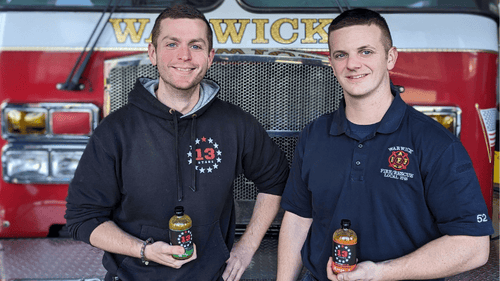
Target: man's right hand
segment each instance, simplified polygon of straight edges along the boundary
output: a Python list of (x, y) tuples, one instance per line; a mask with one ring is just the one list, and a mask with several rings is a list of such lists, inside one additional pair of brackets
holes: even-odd
[(177, 269), (181, 268), (184, 264), (196, 259), (197, 257), (196, 245), (193, 243), (194, 249), (193, 255), (189, 258), (184, 260), (177, 260), (172, 257), (173, 254), (180, 255), (184, 254), (186, 252), (182, 246), (173, 246), (161, 241), (159, 241), (146, 246), (144, 253), (146, 260), (151, 261), (170, 267)]

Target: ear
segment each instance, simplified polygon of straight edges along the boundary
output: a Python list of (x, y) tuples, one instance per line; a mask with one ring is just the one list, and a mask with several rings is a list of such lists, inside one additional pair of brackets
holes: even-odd
[(210, 67), (212, 65), (215, 54), (215, 50), (212, 48), (209, 53), (207, 59), (208, 67)]
[(393, 69), (396, 63), (398, 56), (398, 52), (396, 48), (396, 47), (393, 46), (388, 52), (387, 57), (387, 68), (389, 71)]
[(330, 63), (330, 65), (333, 71), (333, 74), (336, 76), (334, 67), (333, 66), (331, 55), (330, 56), (329, 54), (328, 59)]
[(156, 65), (156, 50), (153, 44), (151, 43), (149, 43), (148, 46), (148, 55), (150, 60), (153, 65)]

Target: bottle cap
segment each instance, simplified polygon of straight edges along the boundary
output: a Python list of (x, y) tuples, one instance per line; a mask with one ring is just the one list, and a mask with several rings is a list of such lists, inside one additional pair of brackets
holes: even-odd
[(176, 215), (179, 216), (183, 216), (184, 214), (184, 210), (183, 206), (176, 206), (174, 210)]
[(351, 224), (350, 220), (346, 219), (342, 219), (341, 222), (341, 227), (345, 229), (346, 229), (350, 228)]

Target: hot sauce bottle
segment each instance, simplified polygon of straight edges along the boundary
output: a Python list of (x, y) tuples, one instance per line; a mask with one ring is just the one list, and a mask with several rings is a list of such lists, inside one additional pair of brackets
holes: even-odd
[(182, 260), (187, 259), (193, 255), (194, 250), (192, 240), (192, 234), (190, 229), (192, 225), (192, 221), (190, 217), (184, 213), (184, 209), (181, 205), (174, 208), (175, 214), (169, 221), (169, 229), (170, 245), (178, 245), (184, 247), (185, 253), (181, 255), (172, 255), (174, 259)]
[(341, 228), (336, 230), (333, 235), (332, 255), (333, 259), (332, 268), (335, 274), (351, 271), (355, 269), (357, 260), (356, 257), (356, 252), (357, 236), (355, 232), (350, 229), (351, 224), (350, 220), (346, 219), (341, 219)]

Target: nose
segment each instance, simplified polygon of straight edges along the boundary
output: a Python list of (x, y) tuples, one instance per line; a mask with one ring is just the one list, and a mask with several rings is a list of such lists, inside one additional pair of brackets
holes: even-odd
[(187, 61), (191, 60), (191, 55), (189, 46), (181, 46), (178, 50), (178, 59), (183, 61)]
[(357, 57), (355, 56), (349, 56), (347, 59), (347, 63), (346, 67), (350, 70), (355, 70), (360, 68), (361, 67), (361, 63)]

